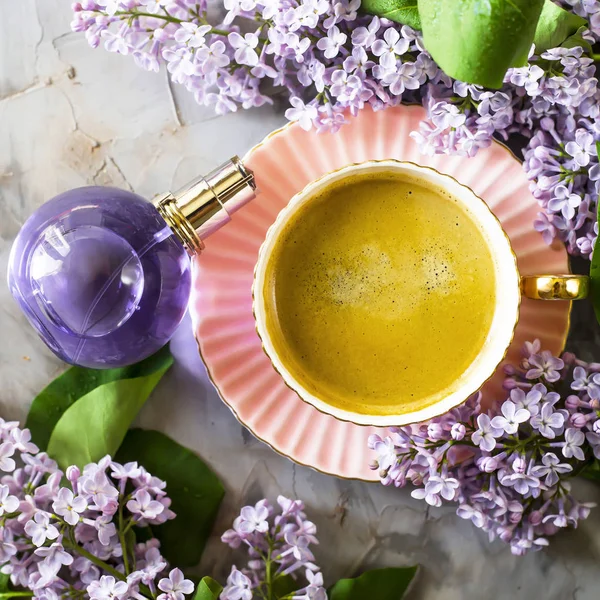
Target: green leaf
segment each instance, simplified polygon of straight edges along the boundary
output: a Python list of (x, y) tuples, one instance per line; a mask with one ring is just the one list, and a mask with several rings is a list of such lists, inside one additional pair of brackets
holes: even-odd
[(424, 45), (437, 63), (451, 77), (467, 82), (493, 88), (501, 88), (506, 70), (512, 66), (522, 66), (526, 64), (539, 17), (545, 0), (418, 0), (418, 7), (423, 31)]
[(171, 509), (177, 514), (177, 518), (153, 529), (153, 533), (161, 542), (161, 552), (170, 563), (182, 568), (195, 566), (199, 561), (224, 494), (224, 489), (218, 478), (199, 457), (160, 432), (137, 429), (132, 429), (128, 433), (117, 455), (117, 461), (124, 462), (137, 461), (151, 473), (167, 482), (167, 492), (172, 501)]
[(100, 386), (80, 398), (65, 411), (58, 421), (51, 435), (47, 450), (49, 455), (56, 460), (62, 469), (72, 464), (82, 467), (88, 463), (97, 461), (107, 454), (115, 455), (124, 438), (131, 423), (164, 374), (171, 366), (173, 360), (170, 354), (162, 360), (160, 366), (153, 372), (143, 377), (114, 381)]
[(272, 587), (272, 591), (274, 595), (275, 599), (280, 599), (286, 596), (299, 589), (300, 586), (296, 580), (290, 575), (284, 575), (276, 578), (273, 582)]
[(9, 588), (10, 576), (6, 574), (0, 573), (0, 593), (9, 591)]
[[(596, 240), (592, 256), (590, 268), (590, 284), (591, 298), (598, 323), (600, 323), (600, 235)], [(600, 160), (600, 142), (596, 142), (596, 148), (597, 154)], [(600, 202), (599, 200), (597, 211), (597, 216), (600, 216)]]
[(365, 13), (378, 16), (399, 23), (407, 25), (417, 30), (421, 30), (421, 24), (418, 11), (417, 0), (362, 0), (360, 10)]
[(380, 569), (369, 571), (354, 579), (341, 579), (329, 590), (329, 600), (400, 600), (406, 592), (418, 570), (418, 565), (413, 567), (391, 568)]
[(564, 41), (560, 46), (566, 48), (571, 48), (579, 46), (583, 48), (586, 53), (592, 53), (593, 51), (592, 44), (588, 40), (584, 39), (583, 34), (584, 31), (587, 30), (587, 26), (582, 26), (572, 35), (568, 37)]
[(217, 581), (207, 576), (200, 581), (197, 587), (193, 600), (217, 600), (223, 588)]
[(569, 11), (565, 10), (550, 0), (546, 0), (545, 2), (535, 30), (534, 43), (538, 54), (550, 48), (554, 48), (559, 46), (570, 36), (576, 33), (579, 29), (587, 23), (585, 19)]
[(577, 474), (589, 480), (600, 482), (600, 461), (594, 460), (586, 466)]
[(34, 399), (29, 412), (25, 426), (31, 431), (32, 439), (43, 451), (47, 450), (52, 431), (62, 416), (75, 402), (95, 389), (105, 384), (120, 380), (143, 377), (162, 369), (167, 362), (172, 360), (169, 347), (165, 346), (155, 354), (136, 364), (122, 368), (99, 370), (80, 367), (72, 367), (54, 380)]

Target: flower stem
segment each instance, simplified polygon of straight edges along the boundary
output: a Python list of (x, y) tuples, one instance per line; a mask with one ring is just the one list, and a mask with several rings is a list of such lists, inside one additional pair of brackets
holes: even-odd
[[(71, 539), (63, 538), (63, 545), (73, 550), (88, 559), (94, 564), (112, 575), (117, 579), (124, 581), (128, 578), (122, 573), (117, 570), (91, 553)], [(140, 585), (140, 589), (147, 598), (154, 598), (154, 595), (146, 585)]]
[(126, 543), (124, 531), (123, 526), (123, 506), (121, 502), (119, 505), (119, 515), (118, 513), (119, 525), (118, 536), (122, 548), (123, 560), (125, 572), (126, 575), (129, 575), (131, 571), (130, 572), (128, 557), (128, 549)]
[(88, 559), (94, 564), (112, 575), (119, 580), (126, 580), (126, 576), (122, 573), (118, 571), (108, 564), (89, 552), (84, 548), (78, 544), (70, 540), (63, 540), (63, 544)]
[(153, 14), (144, 12), (134, 11), (117, 11), (114, 15), (123, 16), (129, 16), (133, 18), (140, 17), (145, 17), (162, 19), (172, 23), (181, 24), (179, 23), (188, 22), (169, 15), (159, 14)]
[(591, 56), (591, 58), (595, 61), (600, 61), (600, 54), (596, 53), (593, 53)]
[(272, 559), (271, 561), (273, 547), (271, 541), (269, 541), (269, 548), (267, 558), (265, 562), (266, 570), (265, 577), (265, 581), (267, 588), (267, 600), (273, 600), (272, 577)]
[(4, 592), (0, 593), (0, 600), (16, 597), (31, 597), (33, 596), (33, 592), (25, 591), (6, 591), (8, 592)]

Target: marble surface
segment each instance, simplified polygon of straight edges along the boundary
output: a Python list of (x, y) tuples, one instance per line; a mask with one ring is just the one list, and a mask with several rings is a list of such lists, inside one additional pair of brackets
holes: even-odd
[[(236, 153), (241, 154), (284, 121), (282, 105), (219, 117), (195, 104), (186, 91), (170, 85), (164, 73), (150, 74), (137, 69), (131, 59), (88, 48), (83, 36), (69, 32), (70, 0), (0, 0), (0, 272), (5, 272), (11, 241), (31, 211), (54, 194), (84, 184), (109, 184), (133, 190), (148, 197), (177, 185)], [(277, 455), (241, 427), (211, 387), (197, 354), (190, 326), (186, 320), (172, 343), (177, 363), (160, 384), (138, 418), (138, 426), (161, 430), (193, 449), (217, 471), (228, 489), (211, 544), (203, 558), (202, 572), (223, 576), (232, 557), (218, 539), (242, 502), (280, 493), (303, 498), (319, 528), (322, 542), (316, 554), (329, 583), (371, 567), (418, 564), (423, 566), (409, 598), (422, 600), (537, 599), (554, 600), (598, 598), (598, 562), (600, 558), (600, 508), (577, 531), (568, 531), (554, 539), (548, 551), (516, 559), (502, 543), (489, 544), (484, 534), (456, 516), (451, 508), (431, 509), (410, 497), (409, 491), (324, 476)], [(12, 302), (3, 276), (0, 280), (0, 416), (23, 421), (33, 396), (65, 367), (41, 343)], [(574, 315), (575, 332), (569, 344), (588, 358), (600, 358), (597, 330), (588, 328), (594, 317), (587, 308)], [(600, 502), (600, 487), (579, 481), (580, 496), (587, 500)]]

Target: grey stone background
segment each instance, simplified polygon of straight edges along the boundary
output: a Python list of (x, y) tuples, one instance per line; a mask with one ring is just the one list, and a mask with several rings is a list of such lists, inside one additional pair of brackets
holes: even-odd
[[(274, 106), (217, 117), (208, 109), (199, 107), (185, 91), (169, 84), (165, 73), (151, 74), (139, 70), (131, 59), (88, 48), (83, 35), (70, 33), (70, 0), (0, 0), (0, 272), (5, 273), (11, 241), (29, 214), (46, 199), (69, 188), (95, 183), (127, 188), (148, 197), (176, 186), (236, 153), (241, 154), (284, 122), (282, 107)], [(451, 508), (431, 509), (410, 497), (409, 490), (386, 489), (379, 485), (339, 480), (293, 464), (259, 442), (237, 422), (212, 389), (197, 354), (188, 319), (171, 344), (177, 361), (140, 414), (137, 425), (161, 430), (197, 452), (220, 475), (228, 490), (212, 541), (203, 558), (202, 573), (223, 576), (232, 557), (218, 539), (243, 502), (266, 496), (274, 500), (279, 493), (302, 498), (320, 531), (321, 544), (316, 554), (329, 583), (371, 567), (419, 564), (423, 567), (409, 598), (425, 600), (536, 599), (553, 600), (594, 600), (599, 596), (600, 508), (577, 531), (568, 531), (553, 539), (548, 551), (517, 558), (501, 543), (488, 544), (486, 536), (456, 516)], [(33, 396), (65, 368), (41, 343), (13, 303), (3, 276), (0, 280), (0, 416), (23, 421)], [(570, 345), (588, 359), (600, 359), (597, 330), (590, 306), (577, 309)], [(600, 502), (600, 487), (583, 481), (577, 484), (582, 499)]]

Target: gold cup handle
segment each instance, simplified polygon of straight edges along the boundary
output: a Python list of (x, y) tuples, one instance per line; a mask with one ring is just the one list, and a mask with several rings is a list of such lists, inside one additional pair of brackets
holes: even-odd
[(530, 275), (521, 277), (521, 292), (525, 297), (538, 300), (579, 300), (587, 297), (589, 291), (590, 281), (588, 276), (571, 274), (562, 274), (558, 275)]

